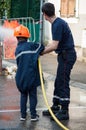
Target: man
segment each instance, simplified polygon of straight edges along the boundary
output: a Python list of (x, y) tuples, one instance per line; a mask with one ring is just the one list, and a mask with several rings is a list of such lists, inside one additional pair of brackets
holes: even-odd
[[(52, 43), (46, 46), (43, 52), (42, 51), (42, 55), (50, 52), (55, 51), (58, 55), (57, 59), (58, 63), (58, 65), (56, 77), (54, 85), (53, 100), (53, 104), (51, 108), (54, 113), (55, 113), (56, 117), (60, 120), (68, 120), (69, 118), (69, 112), (70, 94), (70, 90), (69, 85), (71, 70), (72, 69), (74, 64), (76, 60), (76, 53), (74, 47), (74, 42), (72, 34), (70, 29), (68, 25), (65, 21), (58, 17), (56, 17), (55, 12), (55, 8), (53, 4), (48, 2), (49, 3), (44, 3), (44, 5), (42, 7), (42, 12), (45, 19), (51, 23), (52, 35)], [(50, 115), (49, 110), (44, 110), (43, 113), (43, 115)]]

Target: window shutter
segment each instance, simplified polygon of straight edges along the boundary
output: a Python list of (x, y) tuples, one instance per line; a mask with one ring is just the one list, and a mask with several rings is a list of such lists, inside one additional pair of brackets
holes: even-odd
[(75, 14), (75, 0), (61, 0), (61, 10), (60, 11), (61, 17), (73, 17)]
[(62, 17), (66, 17), (67, 15), (68, 7), (67, 9), (68, 2), (67, 4), (68, 0), (61, 0), (61, 11), (60, 9), (61, 13), (60, 11)]
[(68, 11), (69, 9), (68, 13), (68, 17), (73, 17), (75, 14), (75, 0), (69, 0), (69, 7)]

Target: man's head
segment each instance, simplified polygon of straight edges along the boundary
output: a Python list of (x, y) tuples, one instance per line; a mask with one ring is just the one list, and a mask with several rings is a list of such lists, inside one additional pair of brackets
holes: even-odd
[(42, 10), (43, 14), (48, 16), (49, 17), (53, 17), (55, 14), (55, 9), (54, 4), (47, 2), (49, 3), (44, 3), (42, 7)]

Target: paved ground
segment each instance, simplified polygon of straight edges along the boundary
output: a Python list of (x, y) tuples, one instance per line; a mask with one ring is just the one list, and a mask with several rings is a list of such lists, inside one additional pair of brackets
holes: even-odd
[[(71, 80), (81, 83), (86, 84), (86, 62), (79, 61), (77, 60), (72, 70), (71, 76)], [(55, 57), (58, 57), (54, 54), (47, 54), (43, 56), (42, 55), (41, 60), (43, 71), (47, 71), (45, 72), (55, 75), (58, 62), (57, 64), (57, 58)]]
[[(40, 120), (37, 122), (32, 123), (30, 120), (29, 107), (29, 101), (28, 104), (28, 113), (27, 120), (24, 122), (20, 122), (19, 118), (20, 118), (19, 99), (19, 93), (16, 88), (15, 81), (13, 77), (14, 76), (0, 76), (0, 130), (62, 130), (55, 122), (50, 120), (50, 118), (46, 117), (43, 116), (42, 113), (43, 110), (47, 108), (46, 107), (42, 93), (40, 86), (38, 89), (38, 105), (37, 107), (38, 113), (40, 116)], [(71, 92), (71, 101), (69, 111), (70, 117), (69, 121), (62, 121), (61, 123), (71, 130), (86, 130), (86, 90), (85, 85), (86, 80), (85, 71), (86, 71), (85, 66), (86, 68), (86, 63), (82, 63), (77, 61), (71, 75), (71, 80), (70, 84)], [(45, 88), (48, 101), (49, 105), (53, 104), (52, 103), (53, 84), (54, 83), (55, 75), (56, 64), (55, 56), (53, 55), (47, 55), (42, 57), (41, 56), (41, 60), (45, 82)], [(13, 65), (13, 62), (8, 62), (4, 61), (3, 65), (7, 65), (9, 66)], [(82, 79), (79, 78), (83, 77), (82, 78)], [(82, 84), (83, 82), (84, 84)]]

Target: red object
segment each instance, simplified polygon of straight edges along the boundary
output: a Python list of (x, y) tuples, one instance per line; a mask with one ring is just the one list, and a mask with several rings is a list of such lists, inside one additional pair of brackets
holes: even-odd
[[(4, 58), (7, 59), (15, 59), (15, 51), (17, 44), (17, 39), (13, 36), (9, 36), (8, 38), (8, 36), (4, 38), (3, 46), (4, 52)], [(10, 21), (10, 22), (7, 20), (5, 20), (3, 26), (3, 27), (7, 28), (14, 29), (20, 25), (17, 21), (17, 20)]]
[(15, 51), (17, 44), (17, 39), (14, 37), (8, 37), (10, 38), (5, 38), (4, 43), (4, 58), (7, 59), (15, 59)]
[(15, 28), (20, 25), (17, 21), (17, 20), (10, 21), (10, 22), (7, 20), (5, 20), (3, 26), (3, 27), (8, 28), (14, 29)]

